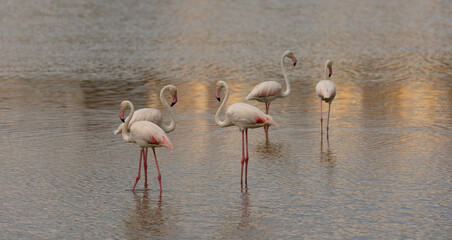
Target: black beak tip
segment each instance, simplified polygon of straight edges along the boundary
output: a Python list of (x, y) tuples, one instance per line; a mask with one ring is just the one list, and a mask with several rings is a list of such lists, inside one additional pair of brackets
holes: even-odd
[(221, 101), (220, 98), (218, 98), (216, 99), (220, 102)]
[(172, 102), (171, 105), (172, 108), (176, 103), (177, 102)]
[(296, 61), (295, 63), (293, 63), (294, 68), (295, 67), (297, 63)]
[(331, 74), (329, 74), (329, 77), (331, 77)]
[(124, 123), (126, 121), (122, 118), (119, 119)]

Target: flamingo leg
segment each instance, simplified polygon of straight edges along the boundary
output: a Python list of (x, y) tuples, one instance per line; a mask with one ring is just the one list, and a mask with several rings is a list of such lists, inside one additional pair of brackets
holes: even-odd
[(132, 191), (134, 192), (134, 190), (136, 186), (136, 185), (140, 178), (141, 166), (142, 157), (144, 154), (143, 148), (142, 150), (141, 148), (140, 154), (140, 158), (139, 165), (138, 174), (136, 178), (136, 181), (133, 187)]
[(158, 177), (160, 188), (160, 193), (162, 193), (161, 179), (161, 175), (159, 169), (158, 163), (155, 151), (155, 148), (152, 148), (153, 150), (154, 155), (157, 169), (158, 173)]
[(321, 111), (320, 109), (321, 114), (320, 118), (321, 126), (321, 134), (323, 134), (323, 125), (322, 110), (322, 100), (320, 100), (320, 107)]
[(145, 180), (144, 187), (146, 188), (148, 187), (147, 180), (147, 162), (148, 148), (146, 148), (146, 152), (145, 155), (143, 151), (144, 156), (144, 160), (143, 164), (144, 166)]
[[(270, 126), (269, 125), (265, 125), (264, 128), (266, 136), (266, 140), (268, 143), (268, 130)], [(266, 107), (266, 114), (268, 114), (270, 105), (270, 103), (265, 103)]]
[(328, 112), (327, 127), (327, 137), (328, 135), (329, 127), (329, 123), (330, 113), (331, 101), (329, 104)]
[(245, 155), (244, 140), (244, 130), (242, 130), (242, 153), (241, 168), (241, 185), (243, 185), (243, 168), (245, 159)]
[(249, 158), (248, 153), (248, 129), (245, 130), (246, 140), (246, 151), (245, 166), (245, 185), (247, 185), (247, 174), (248, 162)]

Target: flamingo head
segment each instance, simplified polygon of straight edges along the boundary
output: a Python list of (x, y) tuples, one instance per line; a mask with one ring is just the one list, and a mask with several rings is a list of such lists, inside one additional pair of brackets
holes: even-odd
[(291, 59), (293, 63), (293, 66), (296, 66), (297, 62), (297, 60), (294, 55), (292, 51), (289, 50), (285, 52), (284, 56)]
[(176, 104), (178, 99), (177, 96), (177, 88), (173, 85), (169, 85), (169, 86), (168, 90), (172, 98), (171, 107), (175, 105)]
[(222, 83), (224, 81), (218, 81), (216, 85), (216, 92), (215, 96), (218, 101), (220, 102), (221, 100), (220, 93), (224, 86)]
[(121, 121), (124, 122), (125, 122), (124, 112), (129, 108), (129, 101), (125, 100), (126, 101), (121, 102), (120, 107), (120, 114), (119, 116)]
[(327, 60), (325, 66), (326, 71), (328, 71), (328, 77), (331, 77), (332, 73), (332, 66), (333, 62), (331, 60)]

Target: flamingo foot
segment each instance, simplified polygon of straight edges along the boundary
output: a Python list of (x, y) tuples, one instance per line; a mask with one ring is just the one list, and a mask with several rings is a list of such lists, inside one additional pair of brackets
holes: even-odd
[(243, 169), (245, 160), (246, 159), (242, 158), (241, 163), (241, 185), (243, 185)]

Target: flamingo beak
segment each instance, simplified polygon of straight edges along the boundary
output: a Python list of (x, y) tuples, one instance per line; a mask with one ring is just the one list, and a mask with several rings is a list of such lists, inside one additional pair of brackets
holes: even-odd
[(120, 116), (119, 117), (122, 122), (125, 122), (124, 117), (124, 112), (122, 111), (120, 111)]
[(331, 77), (332, 73), (332, 69), (329, 69), (329, 77)]
[(295, 56), (292, 56), (293, 66), (296, 66), (297, 62), (297, 58), (296, 60)]
[(177, 91), (174, 95), (174, 96), (172, 100), (171, 107), (175, 105), (177, 102)]
[(220, 97), (220, 93), (218, 88), (216, 91), (216, 99), (220, 102), (221, 101)]

